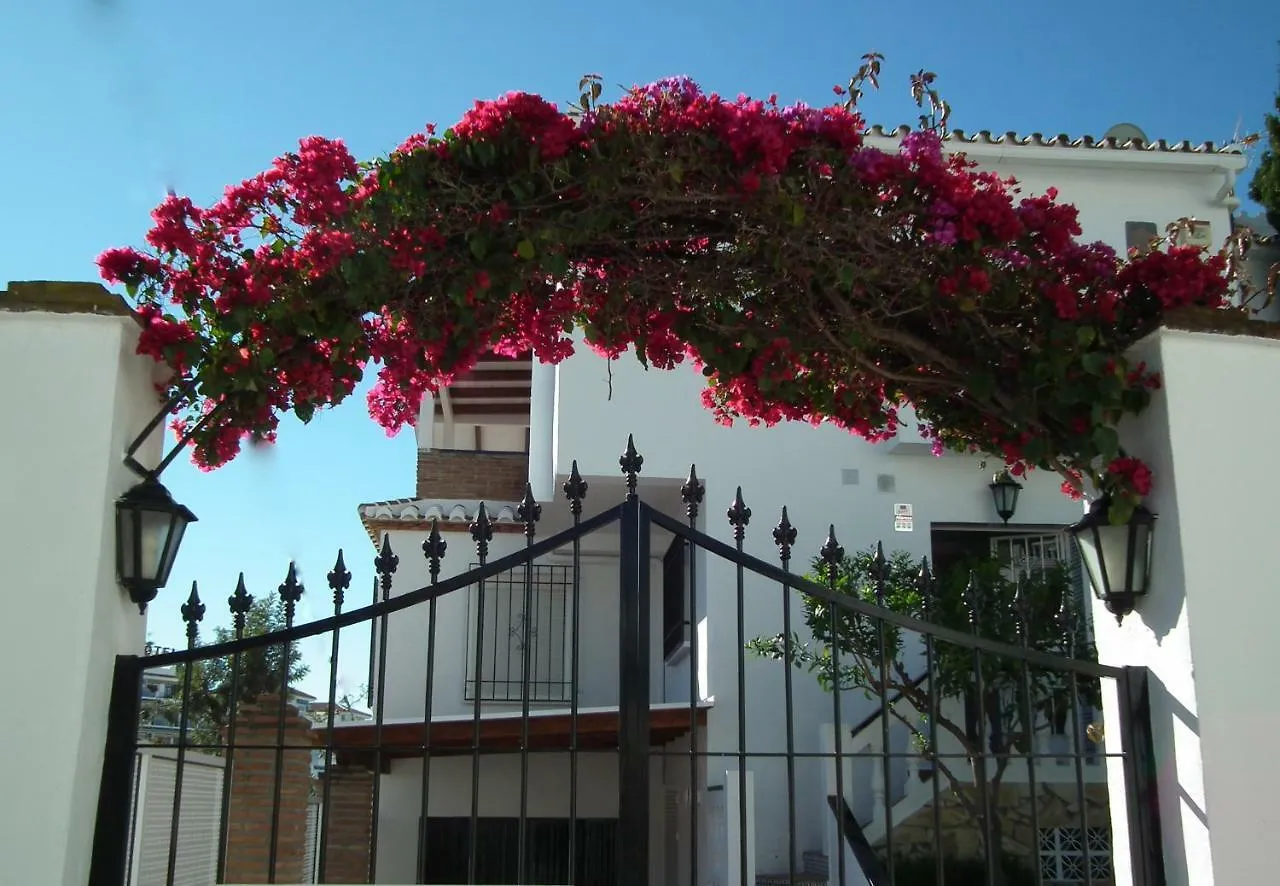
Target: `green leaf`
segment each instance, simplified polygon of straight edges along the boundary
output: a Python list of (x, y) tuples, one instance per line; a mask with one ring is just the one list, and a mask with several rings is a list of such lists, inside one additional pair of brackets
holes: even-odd
[(1135, 509), (1134, 503), (1124, 496), (1118, 496), (1113, 499), (1108, 511), (1109, 522), (1113, 525), (1122, 525), (1128, 523)]
[(1101, 376), (1104, 372), (1106, 364), (1110, 358), (1107, 354), (1100, 352), (1091, 352), (1083, 355), (1081, 359), (1081, 364), (1086, 373), (1097, 376)]
[(309, 423), (313, 417), (315, 410), (314, 405), (307, 402), (295, 403), (294, 410), (295, 415), (305, 424)]
[(527, 260), (531, 260), (535, 257), (536, 253), (535, 247), (532, 241), (528, 239), (523, 239), (517, 245), (517, 252), (520, 258)]
[(477, 234), (471, 237), (468, 242), (471, 251), (474, 257), (478, 260), (483, 260), (487, 253), (487, 243), (486, 239), (483, 235)]
[(1100, 454), (1108, 461), (1115, 457), (1119, 450), (1119, 434), (1113, 427), (1101, 426), (1094, 429), (1092, 439)]
[(569, 263), (567, 257), (562, 253), (550, 253), (544, 256), (544, 264), (546, 268), (553, 276), (562, 277), (568, 274)]
[(1077, 331), (1077, 342), (1082, 347), (1087, 347), (1095, 341), (1096, 337), (1096, 330), (1091, 327), (1080, 327)]
[(677, 183), (681, 183), (683, 180), (683, 169), (682, 164), (676, 162), (669, 165), (669, 172), (673, 180)]
[(849, 265), (845, 265), (840, 268), (839, 275), (840, 283), (843, 289), (847, 291), (851, 290), (854, 282), (855, 274), (853, 267)]
[(805, 217), (805, 208), (803, 202), (797, 201), (792, 204), (792, 222), (793, 226), (798, 226), (802, 225)]

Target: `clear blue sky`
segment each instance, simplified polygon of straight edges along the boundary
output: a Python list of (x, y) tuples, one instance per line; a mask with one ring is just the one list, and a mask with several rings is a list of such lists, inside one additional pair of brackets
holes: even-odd
[[(625, 4), (538, 0), (440, 3), (430, 0), (176, 2), (165, 0), (0, 0), (0, 280), (95, 280), (95, 255), (108, 246), (142, 243), (150, 210), (170, 187), (205, 204), (310, 133), (343, 138), (359, 157), (383, 153), (428, 121), (451, 125), (473, 100), (520, 88), (562, 101), (572, 97), (580, 74), (599, 71), (609, 83), (640, 83), (686, 73), (713, 90), (825, 103), (871, 49), (886, 53), (885, 90), (865, 103), (872, 122), (914, 121), (905, 78), (919, 67), (937, 71), (959, 128), (1098, 135), (1117, 121), (1135, 122), (1153, 137), (1222, 141), (1260, 127), (1278, 84), (1280, 8), (1274, 0), (1037, 3), (1018, 0), (965, 3), (930, 0), (909, 4), (791, 0), (654, 0)], [(340, 546), (356, 574), (352, 598), (368, 600), (372, 550), (355, 514), (356, 503), (413, 493), (412, 435), (388, 440), (364, 412), (363, 391), (307, 428), (286, 420), (273, 451), (246, 455), (213, 474), (199, 474), (182, 457), (164, 476), (174, 495), (198, 513), (171, 582), (152, 609), (150, 632), (155, 641), (176, 645), (183, 639), (177, 604), (194, 577), (210, 605), (206, 625), (226, 623), (225, 599), (242, 569), (253, 594), (273, 592), (293, 557), (308, 587), (300, 618), (320, 618), (332, 605), (323, 578)], [(344, 632), (342, 687), (354, 692), (365, 679), (367, 633)], [(315, 672), (325, 671), (327, 646), (305, 650)], [(320, 694), (328, 685), (316, 672), (303, 687)]]

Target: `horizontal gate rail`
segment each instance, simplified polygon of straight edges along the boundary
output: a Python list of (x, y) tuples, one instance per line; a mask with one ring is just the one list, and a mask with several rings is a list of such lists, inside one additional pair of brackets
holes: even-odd
[(139, 657), (139, 667), (150, 669), (227, 656), (256, 649), (293, 642), (370, 621), (446, 595), (521, 566), (532, 559), (549, 553), (586, 535), (617, 522), (620, 516), (620, 506), (615, 506), (581, 522), (578, 526), (572, 527), (511, 554), (491, 561), (470, 571), (377, 603), (288, 629), (246, 637), (242, 639), (196, 647), (193, 653), (179, 651)]
[(643, 504), (651, 521), (662, 528), (689, 541), (722, 559), (738, 564), (759, 575), (845, 610), (968, 649), (1057, 671), (1069, 671), (1085, 676), (1119, 680), (1124, 676), (1124, 668), (1056, 655), (1001, 642), (928, 622), (833, 591), (802, 576), (785, 570), (745, 553), (740, 553), (733, 547)]

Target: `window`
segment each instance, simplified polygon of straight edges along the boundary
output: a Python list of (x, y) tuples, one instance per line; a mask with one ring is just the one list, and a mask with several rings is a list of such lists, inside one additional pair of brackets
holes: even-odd
[(1017, 575), (1042, 570), (1056, 564), (1067, 564), (1067, 540), (1061, 534), (1038, 534), (1036, 535), (1014, 535), (994, 536), (991, 541), (992, 554), (1007, 563), (1006, 576), (1010, 580), (1016, 580)]
[[(1039, 859), (1041, 878), (1048, 884), (1069, 884), (1082, 883), (1089, 879), (1096, 882), (1109, 880), (1113, 875), (1111, 856), (1110, 832), (1108, 827), (1089, 827), (1086, 834), (1081, 828), (1060, 827), (1056, 828), (1041, 828), (1039, 832)], [(1089, 864), (1089, 875), (1086, 879), (1085, 863)]]
[[(567, 701), (570, 693), (568, 589), (572, 582), (572, 566), (557, 564), (534, 564), (529, 572), (521, 566), (484, 581), (483, 625), (476, 624), (480, 613), (479, 586), (470, 588), (470, 629), (467, 655), (466, 698), (470, 701), (523, 701), (525, 648), (528, 641), (530, 670), (528, 678), (531, 701)], [(482, 638), (481, 672), (477, 681), (476, 668), (477, 640)], [(531, 578), (531, 606), (525, 611), (526, 574)]]
[(688, 542), (681, 538), (675, 538), (664, 557), (663, 564), (663, 654), (666, 661), (671, 662), (689, 647), (688, 599), (687, 578), (688, 573), (687, 556)]

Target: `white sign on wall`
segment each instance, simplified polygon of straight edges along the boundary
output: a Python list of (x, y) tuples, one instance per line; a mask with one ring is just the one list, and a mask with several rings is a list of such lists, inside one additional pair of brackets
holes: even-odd
[(903, 503), (894, 504), (894, 530), (898, 532), (908, 532), (913, 531), (914, 518), (913, 517), (913, 508), (911, 504)]

